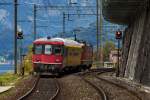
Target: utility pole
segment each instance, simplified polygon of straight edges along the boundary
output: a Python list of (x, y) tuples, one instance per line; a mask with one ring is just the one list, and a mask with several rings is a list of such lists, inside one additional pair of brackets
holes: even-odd
[(102, 12), (102, 4), (101, 0), (98, 1), (100, 2), (97, 2), (99, 7), (98, 6), (98, 10), (100, 8), (99, 12), (100, 14), (100, 62), (102, 65), (103, 67), (103, 42), (102, 44), (103, 40), (102, 36), (103, 34), (103, 25)]
[(37, 37), (36, 34), (37, 36), (36, 29), (36, 18), (37, 8), (35, 3), (34, 6), (34, 26), (33, 24), (34, 30), (34, 39), (35, 41)]
[(96, 0), (96, 15), (97, 13), (96, 18), (96, 36), (97, 46), (96, 44), (97, 48), (96, 60), (98, 60), (99, 56), (99, 5), (98, 7), (99, 3), (98, 5), (98, 0)]
[(17, 0), (14, 0), (14, 74), (17, 74)]
[(65, 12), (63, 12), (63, 34), (62, 32), (61, 36), (62, 38), (65, 33)]

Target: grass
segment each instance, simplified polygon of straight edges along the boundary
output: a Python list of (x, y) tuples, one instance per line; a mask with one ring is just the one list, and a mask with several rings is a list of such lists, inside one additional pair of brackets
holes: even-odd
[(12, 73), (3, 73), (5, 74), (1, 74), (0, 77), (0, 86), (4, 86), (11, 85), (17, 81), (17, 80), (21, 77)]

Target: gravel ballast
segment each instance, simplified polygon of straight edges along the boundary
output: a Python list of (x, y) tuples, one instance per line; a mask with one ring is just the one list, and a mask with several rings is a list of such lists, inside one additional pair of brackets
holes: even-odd
[(130, 80), (125, 78), (117, 77), (119, 78), (112, 76), (106, 76), (102, 75), (104, 76), (100, 76), (101, 78), (109, 81), (115, 84), (121, 85), (123, 87), (129, 90), (130, 91), (134, 92), (135, 94), (139, 95), (139, 97), (143, 100), (150, 100), (150, 87), (147, 87), (143, 85)]
[(71, 76), (64, 77), (60, 79), (59, 80), (60, 83), (61, 85), (60, 95), (59, 93), (57, 100), (101, 100), (101, 98), (95, 89), (87, 83), (83, 81), (80, 77), (72, 75), (69, 75)]

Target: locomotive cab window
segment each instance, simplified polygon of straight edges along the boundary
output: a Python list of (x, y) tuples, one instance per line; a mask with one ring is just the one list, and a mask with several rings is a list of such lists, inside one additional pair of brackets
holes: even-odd
[(37, 54), (42, 54), (43, 48), (43, 46), (41, 45), (35, 45), (34, 53)]
[(60, 46), (53, 46), (53, 54), (57, 55), (61, 55), (62, 53), (62, 47)]
[(45, 45), (45, 49), (44, 53), (47, 54), (51, 54), (52, 52), (52, 46), (50, 45)]

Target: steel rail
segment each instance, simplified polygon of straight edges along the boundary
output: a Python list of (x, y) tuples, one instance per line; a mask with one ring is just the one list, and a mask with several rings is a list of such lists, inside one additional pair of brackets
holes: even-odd
[(60, 85), (58, 80), (56, 79), (54, 79), (54, 80), (56, 84), (57, 89), (56, 92), (49, 100), (55, 100), (58, 95), (60, 91)]
[(136, 96), (139, 100), (143, 100), (142, 99), (139, 95), (138, 97), (138, 94), (130, 90), (126, 87), (118, 84), (114, 82), (107, 80), (96, 75), (94, 75), (94, 77), (100, 80), (105, 82), (116, 86), (120, 88), (124, 89), (129, 92), (133, 95)]
[(104, 90), (101, 88), (97, 86), (93, 83), (85, 78), (81, 76), (81, 77), (84, 81), (90, 85), (96, 90), (97, 90), (100, 95), (101, 95), (102, 99), (103, 100), (108, 100), (107, 96)]
[[(18, 99), (16, 100), (25, 100), (29, 95), (33, 93), (33, 92), (37, 86), (38, 83), (40, 79), (39, 75), (38, 78), (33, 86), (26, 94), (22, 96)], [(55, 93), (52, 97), (51, 96), (49, 100), (55, 100), (58, 95), (60, 91), (60, 85), (57, 79), (53, 79), (54, 81), (54, 85), (55, 83), (57, 88)]]
[(97, 73), (98, 71), (98, 74), (102, 74), (108, 72), (113, 72), (116, 70), (113, 68), (101, 68), (97, 69), (90, 69), (90, 70), (85, 72), (81, 72), (77, 74), (73, 74), (80, 77), (87, 83), (97, 90), (98, 92), (101, 96), (103, 100), (109, 100), (105, 92), (101, 87), (97, 86), (93, 83), (85, 78), (84, 77), (85, 75), (92, 74), (96, 72)]
[(29, 96), (33, 91), (36, 87), (40, 79), (39, 75), (38, 77), (32, 88), (26, 93), (18, 99), (16, 100), (23, 100)]
[[(114, 68), (108, 68), (108, 69), (106, 69), (104, 68), (104, 69), (93, 69), (86, 72), (79, 73), (79, 75), (85, 76), (85, 75), (91, 74), (93, 77), (97, 78), (97, 79), (116, 86), (120, 88), (124, 89), (129, 92), (133, 95), (136, 96), (139, 100), (142, 100), (142, 98), (140, 96), (139, 97), (137, 93), (133, 92), (132, 90), (129, 90), (127, 87), (123, 86), (116, 83), (105, 79), (98, 76), (97, 76), (99, 74), (107, 73), (107, 72), (114, 72), (115, 70)], [(96, 72), (96, 73), (95, 72)], [(97, 73), (98, 72), (98, 73)], [(95, 73), (95, 74), (94, 73)], [(94, 75), (93, 74), (94, 74)]]

